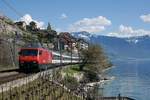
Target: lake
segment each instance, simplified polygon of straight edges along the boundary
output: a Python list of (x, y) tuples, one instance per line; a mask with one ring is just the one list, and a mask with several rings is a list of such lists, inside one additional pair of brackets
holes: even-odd
[(113, 61), (113, 63), (115, 67), (112, 67), (112, 69), (106, 71), (106, 75), (107, 74), (110, 76), (114, 76), (115, 78), (115, 79), (108, 82), (102, 87), (104, 87), (103, 92), (104, 96), (115, 96), (119, 94), (119, 93), (123, 96), (127, 96), (133, 98), (137, 100), (150, 100), (150, 60), (132, 60), (130, 61)]

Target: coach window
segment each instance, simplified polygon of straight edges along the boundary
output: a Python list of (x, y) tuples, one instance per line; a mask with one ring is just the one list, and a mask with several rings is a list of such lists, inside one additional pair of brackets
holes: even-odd
[(60, 56), (56, 55), (54, 55), (54, 59), (57, 60), (61, 59), (60, 58)]

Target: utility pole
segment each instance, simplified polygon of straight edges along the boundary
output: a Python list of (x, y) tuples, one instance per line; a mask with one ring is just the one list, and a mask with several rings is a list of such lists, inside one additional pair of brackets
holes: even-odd
[(14, 58), (13, 56), (14, 62), (15, 67), (16, 65), (16, 40), (18, 33), (17, 35), (17, 31), (15, 31), (14, 42), (13, 46)]
[(61, 45), (61, 38), (59, 37), (57, 38), (58, 42), (58, 48), (60, 55), (60, 66), (62, 63), (62, 58)]
[(71, 39), (71, 66), (72, 64), (72, 43), (73, 43)]

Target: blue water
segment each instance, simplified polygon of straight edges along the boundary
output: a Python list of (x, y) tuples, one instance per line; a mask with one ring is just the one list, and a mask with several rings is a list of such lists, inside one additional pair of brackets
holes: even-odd
[(137, 100), (150, 100), (150, 60), (148, 61), (143, 61), (138, 60), (140, 61), (118, 61), (114, 62), (115, 67), (105, 72), (111, 76), (115, 76), (115, 79), (111, 81), (106, 83), (104, 86), (103, 92), (105, 96), (115, 96), (119, 94), (121, 94), (123, 96), (128, 96), (133, 98)]

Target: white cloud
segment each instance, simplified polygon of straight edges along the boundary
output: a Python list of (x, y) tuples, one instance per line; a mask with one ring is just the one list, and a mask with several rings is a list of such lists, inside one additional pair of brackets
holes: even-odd
[(150, 31), (149, 31), (142, 29), (133, 29), (132, 27), (128, 26), (120, 25), (119, 30), (118, 32), (114, 32), (108, 33), (108, 36), (120, 37), (124, 38), (122, 37), (131, 37), (140, 36), (149, 35), (150, 37)]
[(119, 30), (121, 33), (134, 33), (132, 27), (128, 26), (120, 25)]
[(150, 23), (150, 14), (146, 14), (148, 15), (141, 15), (140, 18), (145, 22), (146, 22)]
[(72, 26), (68, 29), (72, 32), (75, 32), (84, 31), (92, 33), (95, 33), (100, 32), (105, 30), (105, 27), (103, 26), (84, 26), (80, 27), (78, 26), (74, 27), (76, 26)]
[(70, 26), (68, 30), (72, 32), (77, 31), (85, 31), (89, 32), (94, 33), (100, 32), (105, 30), (105, 27), (111, 25), (111, 21), (106, 18), (102, 16), (97, 16), (99, 17), (91, 18), (83, 18), (83, 19), (76, 22), (71, 25)]
[(63, 19), (67, 19), (69, 17), (67, 15), (63, 13), (60, 18)]
[(25, 14), (24, 16), (19, 19), (19, 21), (24, 21), (28, 26), (30, 22), (33, 21), (36, 23), (38, 28), (44, 28), (44, 22), (35, 20), (32, 18), (30, 14)]
[(62, 32), (65, 31), (60, 28), (56, 28), (55, 30), (59, 33), (60, 32)]

